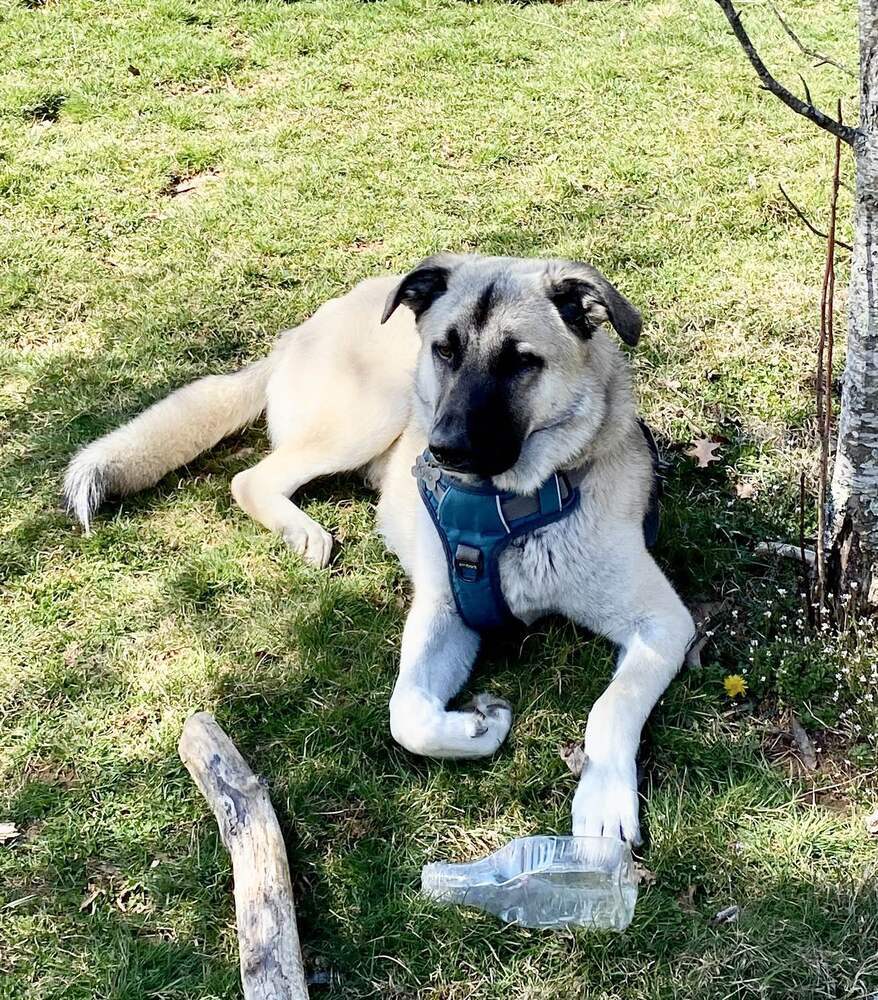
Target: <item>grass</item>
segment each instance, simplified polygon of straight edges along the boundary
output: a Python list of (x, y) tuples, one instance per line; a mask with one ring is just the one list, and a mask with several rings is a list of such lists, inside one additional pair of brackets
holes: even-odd
[[(798, 469), (813, 477), (812, 374), (822, 246), (797, 224), (776, 189), (779, 181), (818, 220), (825, 208), (832, 144), (759, 90), (714, 4), (681, 0), (548, 4), (238, 0), (5, 0), (0, 14), (0, 819), (16, 822), (23, 836), (0, 848), (0, 998), (230, 998), (239, 996), (229, 865), (214, 826), (174, 752), (182, 721), (194, 708), (210, 708), (268, 780), (288, 839), (308, 969), (332, 974), (313, 996), (500, 1000), (867, 997), (878, 993), (876, 847), (862, 820), (875, 807), (875, 639), (866, 623), (840, 638), (803, 630), (791, 568), (752, 554), (756, 539), (795, 536)], [(648, 333), (633, 357), (644, 412), (663, 437), (671, 464), (659, 557), (689, 601), (727, 601), (702, 667), (681, 673), (649, 723), (643, 751), (647, 866), (654, 874), (626, 935), (542, 935), (426, 904), (414, 892), (424, 861), (477, 856), (517, 834), (568, 829), (573, 784), (557, 748), (575, 737), (613, 666), (608, 645), (555, 620), (486, 651), (474, 681), (512, 700), (518, 715), (509, 742), (493, 761), (470, 765), (416, 760), (391, 743), (386, 715), (407, 599), (405, 581), (373, 533), (373, 497), (347, 478), (310, 489), (306, 508), (341, 540), (331, 572), (311, 572), (230, 503), (227, 481), (266, 447), (261, 429), (246, 433), (144, 494), (109, 508), (86, 538), (56, 510), (59, 477), (70, 452), (184, 381), (262, 354), (276, 333), (364, 275), (403, 268), (437, 248), (575, 256), (598, 264), (645, 310)], [(747, 7), (747, 18), (769, 64), (788, 81), (806, 71), (815, 100), (826, 107), (856, 89), (829, 67), (808, 68), (763, 7)], [(854, 62), (856, 6), (802, 0), (795, 26), (815, 47)], [(791, 706), (821, 748), (821, 770), (803, 775), (788, 751), (782, 712)], [(701, 434), (721, 438), (721, 463), (698, 471), (682, 449)], [(751, 692), (739, 705), (724, 698), (722, 677), (745, 670)], [(739, 921), (714, 927), (713, 914), (737, 903)]]

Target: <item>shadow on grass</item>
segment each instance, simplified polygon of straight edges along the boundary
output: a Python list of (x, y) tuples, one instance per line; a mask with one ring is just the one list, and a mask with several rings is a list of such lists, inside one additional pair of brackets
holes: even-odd
[[(717, 864), (735, 830), (714, 825), (707, 840), (688, 842), (679, 858), (665, 853), (663, 881), (644, 892), (632, 930), (620, 939), (603, 935), (545, 936), (510, 928), (501, 932), (493, 920), (434, 909), (415, 896), (420, 865), (450, 850), (474, 850), (463, 832), (493, 827), (565, 831), (573, 783), (551, 746), (532, 736), (488, 762), (442, 763), (411, 757), (391, 742), (386, 709), (395, 676), (405, 603), (399, 574), (363, 584), (347, 573), (346, 546), (330, 574), (312, 574), (297, 565), (255, 585), (196, 550), (185, 553), (160, 598), (162, 616), (183, 614), (205, 646), (236, 631), (238, 611), (225, 608), (221, 598), (234, 588), (257, 588), (274, 611), (274, 646), (244, 649), (238, 668), (220, 676), (209, 694), (219, 719), (256, 770), (268, 775), (297, 878), (303, 941), (310, 962), (330, 964), (343, 978), (338, 996), (370, 996), (377, 981), (387, 997), (415, 997), (425, 982), (454, 984), (474, 959), (493, 964), (499, 976), (533, 964), (541, 976), (615, 990), (651, 965), (697, 985), (699, 997), (728, 996), (729, 979), (763, 983), (763, 996), (789, 996), (800, 985), (838, 996), (872, 960), (868, 941), (878, 913), (872, 888), (852, 906), (850, 890), (823, 886), (819, 880), (779, 878), (753, 893), (753, 873)], [(783, 527), (771, 502), (735, 503), (722, 471), (693, 469), (667, 441), (663, 449), (670, 460), (657, 558), (689, 600), (745, 590), (764, 574), (750, 554), (751, 539), (776, 535)], [(134, 348), (129, 373), (116, 361), (105, 370), (44, 370), (27, 411), (15, 417), (23, 441), (22, 460), (2, 470), (2, 488), (12, 498), (36, 485), (38, 499), (58, 495), (44, 481), (58, 478), (70, 448), (104, 432), (196, 374), (200, 362), (189, 360), (179, 377), (146, 376), (152, 351)], [(467, 690), (487, 688), (512, 699), (524, 723), (536, 709), (583, 718), (612, 671), (612, 649), (569, 624), (552, 621), (487, 646)], [(185, 477), (216, 478), (209, 494), (223, 514), (231, 508), (227, 484), (233, 473), (257, 460), (266, 443), (262, 431), (253, 430), (228, 441), (143, 493), (105, 509), (87, 543), (49, 505), (25, 515), (6, 536), (0, 566), (7, 579), (32, 573), (47, 546), (60, 558), (140, 545), (138, 527), (188, 485)], [(153, 942), (123, 917), (83, 916), (74, 920), (83, 955), (104, 948), (119, 962), (112, 997), (172, 989), (180, 976), (220, 995), (233, 995), (234, 964), (204, 960), (197, 934), (182, 942)], [(742, 787), (764, 764), (752, 750), (721, 740), (707, 744), (703, 730), (669, 733), (668, 719), (695, 713), (699, 683), (683, 675), (647, 734), (647, 771), (654, 791), (678, 780), (663, 758), (686, 762), (708, 802), (734, 782)], [(31, 781), (10, 804), (13, 818), (49, 820), (79, 792)], [(372, 497), (349, 477), (330, 477), (305, 490), (305, 504)], [(100, 399), (109, 374), (131, 402), (98, 415), (82, 412), (82, 399)], [(195, 796), (173, 752), (154, 764), (181, 798)], [(711, 927), (712, 913), (738, 893), (744, 910), (735, 926)], [(197, 827), (195, 850), (213, 858), (221, 854), (211, 819)], [(699, 872), (701, 897), (689, 913), (677, 899), (687, 888), (685, 868)], [(496, 252), (528, 252), (513, 234), (498, 233)], [(73, 698), (86, 681), (70, 667), (61, 694)], [(289, 587), (308, 585), (309, 600), (288, 609)], [(817, 939), (823, 958), (815, 980), (806, 951)], [(70, 862), (66, 877), (85, 878), (84, 866)], [(75, 911), (83, 888), (64, 900)], [(729, 457), (748, 443), (741, 438), (729, 446)], [(136, 784), (135, 770), (115, 774)], [(183, 888), (198, 891), (191, 872)], [(203, 906), (215, 913), (220, 894)], [(659, 861), (663, 846), (650, 846)]]

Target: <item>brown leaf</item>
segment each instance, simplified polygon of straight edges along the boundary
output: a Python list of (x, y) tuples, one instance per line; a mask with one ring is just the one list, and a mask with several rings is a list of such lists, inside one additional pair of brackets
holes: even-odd
[(739, 482), (735, 486), (735, 492), (738, 497), (742, 499), (752, 499), (756, 494), (756, 488), (753, 483)]
[(0, 822), (0, 844), (5, 844), (13, 841), (21, 835), (21, 831), (14, 822)]
[(694, 604), (690, 608), (696, 627), (696, 636), (686, 655), (686, 661), (689, 666), (701, 666), (701, 653), (711, 637), (707, 634), (710, 630), (709, 626), (727, 609), (731, 602), (727, 600), (721, 601), (705, 601)]
[(865, 826), (868, 833), (874, 835), (878, 835), (878, 809), (865, 819)]
[(648, 886), (653, 885), (656, 881), (656, 877), (655, 873), (639, 862), (635, 862), (634, 868), (637, 880), (640, 886)]
[(728, 608), (731, 602), (728, 600), (720, 601), (706, 601), (698, 602), (690, 606), (690, 610), (692, 614), (696, 627), (700, 629), (706, 626)]
[(813, 771), (818, 767), (817, 755), (813, 743), (794, 714), (789, 712), (788, 721), (791, 736), (801, 755), (801, 763), (806, 770)]
[(104, 890), (98, 887), (92, 887), (90, 892), (85, 896), (79, 907), (79, 911), (82, 912), (91, 908), (93, 904), (102, 893)]
[(127, 68), (129, 74), (133, 76), (137, 77), (141, 75), (141, 70), (132, 64), (130, 64)]
[(692, 913), (696, 912), (695, 897), (697, 890), (697, 885), (690, 884), (686, 890), (677, 895), (677, 903), (681, 910), (688, 913)]
[(208, 185), (219, 178), (218, 171), (209, 169), (186, 177), (174, 177), (161, 193), (171, 198), (188, 198), (203, 192)]
[(713, 453), (720, 447), (720, 442), (711, 440), (706, 438), (698, 438), (693, 441), (690, 447), (685, 454), (696, 459), (699, 468), (706, 468), (712, 463), (720, 461), (720, 458)]
[(565, 762), (573, 775), (579, 778), (585, 765), (587, 758), (584, 747), (584, 739), (567, 743), (559, 748), (559, 754)]

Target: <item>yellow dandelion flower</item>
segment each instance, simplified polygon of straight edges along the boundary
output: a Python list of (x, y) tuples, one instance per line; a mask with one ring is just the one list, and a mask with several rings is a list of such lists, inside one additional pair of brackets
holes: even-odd
[(723, 683), (726, 694), (730, 699), (745, 694), (747, 690), (747, 683), (743, 676), (739, 674), (725, 676)]

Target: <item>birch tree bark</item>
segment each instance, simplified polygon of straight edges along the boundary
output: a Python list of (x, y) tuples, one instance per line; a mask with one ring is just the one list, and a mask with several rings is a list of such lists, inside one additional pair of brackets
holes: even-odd
[(822, 541), (828, 554), (826, 590), (837, 598), (850, 594), (850, 602), (865, 611), (878, 611), (878, 0), (859, 0), (860, 80), (860, 125), (854, 130), (814, 107), (809, 97), (804, 102), (775, 80), (756, 51), (731, 0), (715, 0), (765, 88), (793, 110), (851, 146), (855, 155), (856, 181), (853, 254), (850, 285), (847, 350), (831, 488), (823, 518), (826, 528)]
[(850, 285), (847, 351), (836, 452), (827, 520), (828, 578), (829, 588), (839, 595), (851, 593), (854, 602), (869, 610), (878, 609), (878, 231), (878, 37), (878, 0), (859, 0), (860, 65), (860, 124), (853, 142), (856, 164), (856, 185), (853, 256)]

